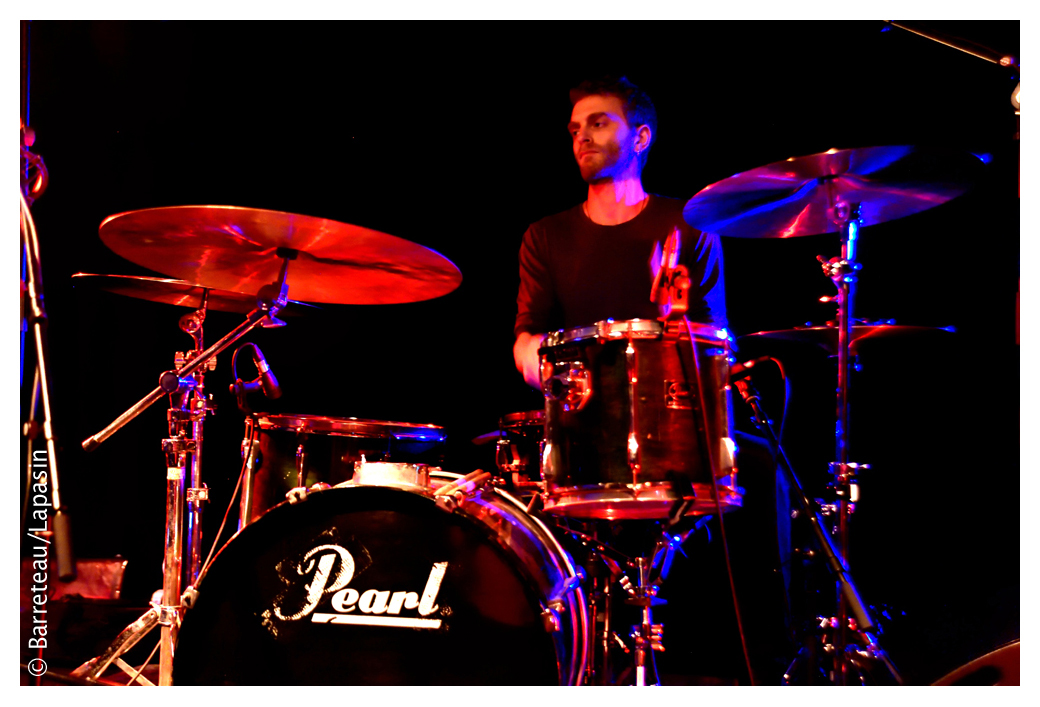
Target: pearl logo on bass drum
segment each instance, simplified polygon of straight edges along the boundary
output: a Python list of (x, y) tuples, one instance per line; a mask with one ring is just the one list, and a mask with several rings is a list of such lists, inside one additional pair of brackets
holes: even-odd
[[(448, 562), (434, 562), (422, 592), (404, 590), (371, 588), (363, 589), (348, 586), (359, 570), (354, 557), (346, 548), (336, 544), (321, 544), (306, 552), (299, 560), (281, 562), (277, 569), (286, 588), (262, 614), (263, 625), (276, 637), (279, 623), (300, 621), (309, 617), (312, 623), (363, 625), (433, 629), (441, 629), (442, 619), (429, 617), (436, 612), (449, 613), (435, 602), (448, 566)], [(371, 562), (365, 551), (366, 566)], [(328, 611), (315, 611), (320, 606)]]

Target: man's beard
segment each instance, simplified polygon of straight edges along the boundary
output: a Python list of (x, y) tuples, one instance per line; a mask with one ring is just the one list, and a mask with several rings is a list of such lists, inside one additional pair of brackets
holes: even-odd
[[(584, 181), (589, 184), (597, 183), (614, 179), (616, 175), (626, 171), (627, 161), (619, 146), (615, 144), (606, 146), (595, 153), (592, 159), (584, 162), (578, 161), (579, 170)], [(636, 155), (629, 155), (629, 159), (636, 160)]]

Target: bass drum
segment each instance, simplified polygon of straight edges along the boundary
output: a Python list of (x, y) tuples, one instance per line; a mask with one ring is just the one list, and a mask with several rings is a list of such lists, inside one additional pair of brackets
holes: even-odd
[[(584, 676), (588, 639), (584, 598), (574, 563), (541, 521), (527, 514), (518, 500), (489, 486), (469, 496), (434, 496), (434, 488), (418, 487), (409, 490), (379, 486), (353, 486), (312, 492), (301, 503), (282, 503), (237, 534), (220, 552), (199, 585), (194, 606), (186, 612), (179, 634), (174, 666), (174, 683), (184, 685), (502, 685), (579, 684)], [(434, 471), (431, 487), (461, 480), (458, 475)]]

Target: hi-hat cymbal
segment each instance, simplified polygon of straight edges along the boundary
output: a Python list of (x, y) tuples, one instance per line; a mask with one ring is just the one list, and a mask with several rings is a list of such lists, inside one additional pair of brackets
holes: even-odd
[[(758, 332), (738, 337), (738, 343), (749, 343), (762, 340), (777, 340), (810, 344), (818, 346), (832, 355), (836, 355), (838, 351), (838, 328), (834, 326), (820, 326)], [(946, 328), (922, 326), (886, 324), (872, 324), (851, 326), (850, 351), (855, 354), (862, 342), (893, 337), (912, 337), (917, 338), (942, 332), (951, 332), (955, 330), (951, 327)]]
[(784, 238), (836, 232), (842, 229), (835, 217), (835, 206), (840, 202), (860, 205), (860, 226), (869, 226), (904, 217), (939, 205), (964, 193), (980, 175), (983, 162), (969, 153), (905, 146), (886, 146), (838, 150), (785, 160), (737, 174), (704, 188), (684, 206), (684, 219), (695, 228), (725, 236), (748, 238)]
[(101, 239), (111, 250), (137, 264), (204, 287), (255, 295), (262, 286), (277, 281), (286, 248), (297, 255), (289, 264), (286, 280), (290, 298), (302, 301), (343, 304), (391, 304), (420, 301), (445, 295), (457, 288), (463, 278), (457, 267), (442, 255), (410, 241), (367, 228), (320, 218), (276, 211), (227, 206), (179, 206), (139, 210), (106, 217), (100, 227)]
[[(201, 307), (205, 295), (207, 310), (241, 313), (248, 313), (257, 307), (256, 296), (230, 291), (207, 288), (181, 280), (128, 275), (77, 273), (73, 275), (75, 285), (85, 285), (96, 289), (150, 301), (197, 309)], [(301, 315), (300, 307), (319, 309), (312, 305), (291, 300), (289, 306), (279, 312), (279, 316)]]

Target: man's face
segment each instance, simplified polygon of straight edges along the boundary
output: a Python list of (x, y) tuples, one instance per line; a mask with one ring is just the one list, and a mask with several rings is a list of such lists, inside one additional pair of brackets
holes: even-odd
[(571, 119), (568, 128), (572, 137), (572, 149), (583, 179), (589, 183), (610, 179), (639, 175), (638, 158), (635, 147), (640, 138), (636, 131), (629, 126), (625, 118), (622, 101), (614, 96), (591, 95), (581, 99), (573, 106)]

